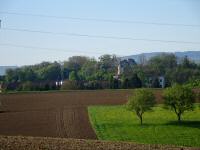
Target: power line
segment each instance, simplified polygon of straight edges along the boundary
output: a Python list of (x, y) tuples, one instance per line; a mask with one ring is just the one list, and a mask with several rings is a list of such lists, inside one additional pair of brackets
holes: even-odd
[(71, 20), (88, 21), (97, 22), (114, 23), (118, 23), (122, 24), (120, 23), (131, 24), (141, 24), (148, 25), (165, 26), (171, 26), (194, 27), (199, 28), (200, 26), (199, 24), (184, 24), (170, 23), (166, 23), (152, 22), (136, 21), (126, 20), (122, 20), (106, 19), (89, 18), (72, 17), (62, 16), (45, 15), (43, 14), (37, 14), (25, 13), (9, 12), (4, 11), (0, 11), (0, 14), (16, 15), (21, 16), (30, 16), (34, 17), (49, 18), (60, 19)]
[(95, 52), (82, 51), (70, 50), (63, 49), (53, 48), (39, 47), (33, 46), (21, 45), (9, 43), (0, 43), (0, 46), (13, 47), (20, 48), (35, 49), (43, 50), (54, 51), (59, 52), (74, 53), (81, 53), (94, 54), (98, 54), (98, 55), (100, 54), (101, 55), (105, 53)]
[(169, 43), (186, 44), (192, 44), (199, 45), (200, 43), (200, 42), (184, 41), (165, 40), (151, 39), (144, 39), (128, 37), (109, 36), (99, 35), (80, 34), (76, 33), (60, 32), (53, 32), (49, 31), (35, 30), (26, 29), (10, 28), (1, 28), (1, 30), (15, 31), (20, 32), (38, 33), (45, 34), (57, 35), (70, 36), (80, 37), (93, 38), (111, 39), (118, 40), (128, 40), (139, 41), (154, 42)]

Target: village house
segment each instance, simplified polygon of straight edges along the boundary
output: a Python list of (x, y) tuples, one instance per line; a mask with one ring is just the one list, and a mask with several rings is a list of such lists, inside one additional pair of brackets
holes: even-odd
[(158, 78), (160, 87), (163, 88), (165, 88), (165, 80), (164, 76), (159, 76)]
[[(150, 88), (153, 87), (154, 87), (155, 82), (158, 82), (155, 84), (159, 84), (156, 86), (159, 88), (165, 88), (165, 77), (163, 76), (154, 76), (152, 77), (148, 77), (146, 84), (146, 86)], [(124, 71), (125, 66), (130, 65), (134, 65), (136, 64), (134, 60), (135, 59), (125, 59), (123, 60), (122, 60), (119, 62), (117, 71), (117, 75), (113, 76), (114, 79), (120, 80), (121, 75), (125, 72)]]
[[(149, 77), (147, 82), (146, 85), (148, 87), (154, 87), (155, 85), (154, 86), (155, 83), (159, 85), (157, 86), (160, 88), (165, 88), (165, 77), (163, 76), (160, 76), (156, 77)], [(156, 82), (157, 79), (157, 83)]]

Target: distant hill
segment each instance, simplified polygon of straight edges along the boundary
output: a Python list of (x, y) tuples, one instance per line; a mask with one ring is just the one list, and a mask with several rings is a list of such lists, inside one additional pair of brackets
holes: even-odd
[(0, 66), (0, 75), (5, 75), (7, 69), (13, 69), (18, 67), (16, 66)]
[(133, 55), (122, 57), (122, 59), (126, 59), (131, 58), (135, 60), (137, 62), (139, 62), (139, 59), (142, 55), (145, 56), (146, 59), (148, 60), (152, 57), (159, 55), (163, 54), (161, 53), (167, 53), (165, 54), (171, 53), (175, 54), (176, 57), (181, 58), (185, 57), (186, 56), (191, 60), (195, 61), (196, 63), (200, 63), (200, 51), (186, 51), (184, 52), (158, 52), (146, 53), (142, 53), (137, 55)]

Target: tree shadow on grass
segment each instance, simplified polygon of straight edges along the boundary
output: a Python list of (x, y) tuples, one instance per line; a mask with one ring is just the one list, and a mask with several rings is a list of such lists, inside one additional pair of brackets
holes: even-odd
[(196, 128), (200, 129), (200, 121), (181, 121), (180, 123), (177, 121), (170, 121), (170, 122), (163, 124), (146, 123), (144, 123), (141, 125), (140, 123), (136, 124), (138, 123), (131, 124), (133, 123), (124, 124), (123, 122), (117, 123), (111, 123), (101, 124), (101, 126), (105, 127), (105, 126), (109, 128), (113, 128), (113, 127), (115, 128), (126, 127), (130, 128), (128, 127), (138, 127), (145, 128), (152, 127), (161, 126), (165, 126), (170, 125), (175, 126), (179, 127), (177, 126), (187, 127)]
[(101, 126), (104, 126), (105, 128), (105, 126), (109, 128), (114, 128), (112, 127), (116, 128), (125, 127), (131, 128), (129, 127), (139, 127), (146, 128), (154, 126), (159, 126), (162, 124), (157, 124), (147, 123), (143, 123), (142, 125), (139, 123), (133, 123), (135, 124), (130, 123), (126, 124), (122, 123), (108, 123), (104, 124), (101, 124)]
[(171, 125), (178, 126), (189, 127), (196, 128), (200, 129), (200, 121), (180, 121), (182, 122), (175, 121), (171, 121), (165, 124), (166, 125)]

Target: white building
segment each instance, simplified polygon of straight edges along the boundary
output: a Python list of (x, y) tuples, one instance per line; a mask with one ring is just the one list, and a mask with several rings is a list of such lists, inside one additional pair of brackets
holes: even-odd
[(122, 73), (123, 75), (124, 69), (121, 64), (122, 63), (119, 63), (118, 68), (117, 76), (118, 75), (119, 77)]
[(156, 77), (149, 77), (148, 80), (147, 87), (153, 87), (153, 82), (154, 84), (155, 80), (158, 80), (159, 86), (161, 88), (165, 88), (165, 77), (163, 76), (160, 76)]
[(163, 76), (159, 76), (158, 78), (160, 87), (163, 88), (165, 88), (165, 78)]
[(56, 81), (56, 86), (62, 86), (63, 82), (64, 81)]

